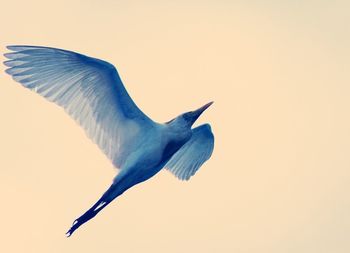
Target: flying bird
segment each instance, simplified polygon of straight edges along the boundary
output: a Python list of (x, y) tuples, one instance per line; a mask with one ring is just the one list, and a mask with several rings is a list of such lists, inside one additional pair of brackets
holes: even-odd
[(74, 52), (55, 48), (35, 46), (7, 46), (10, 52), (3, 55), (9, 59), (3, 63), (8, 67), (5, 71), (12, 76), (14, 80), (60, 106), (84, 129), (87, 134), (99, 147), (119, 171), (113, 180), (112, 184), (96, 203), (82, 215), (74, 221), (72, 226), (66, 234), (68, 238), (76, 229), (91, 219), (117, 197), (131, 187), (152, 177), (164, 168), (168, 170), (181, 180), (187, 180), (196, 173), (203, 163), (209, 159), (212, 153), (214, 145), (214, 137), (209, 124), (204, 124), (194, 128), (191, 127), (197, 119), (213, 102), (208, 103), (196, 110), (184, 113), (165, 123), (158, 123), (152, 120), (140, 110), (131, 98), (125, 88), (115, 67), (111, 64), (105, 61)]

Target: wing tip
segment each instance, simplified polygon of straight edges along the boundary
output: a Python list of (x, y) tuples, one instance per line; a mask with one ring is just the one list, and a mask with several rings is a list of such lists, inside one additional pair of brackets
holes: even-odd
[(200, 125), (197, 127), (193, 129), (193, 131), (198, 132), (200, 132), (204, 130), (207, 132), (212, 134), (212, 129), (210, 124), (209, 123), (205, 123), (201, 125)]
[[(13, 61), (9, 60), (5, 60), (7, 61), (3, 61), (3, 64), (7, 67), (11, 67), (11, 62)], [(4, 56), (5, 56), (5, 55), (4, 54)]]
[(3, 56), (10, 60), (13, 60), (18, 58), (22, 56), (24, 56), (21, 52), (26, 49), (23, 48), (27, 46), (11, 45), (6, 46), (6, 48), (11, 51), (3, 54)]
[(25, 46), (19, 45), (8, 45), (7, 44), (6, 49), (13, 51), (17, 51), (19, 49), (17, 48), (23, 47)]
[(8, 68), (4, 70), (5, 73), (12, 76), (10, 72), (10, 68)]
[(211, 125), (208, 123), (207, 123), (203, 125), (205, 128), (211, 132), (212, 130)]
[(10, 57), (12, 53), (7, 53), (9, 52), (5, 53), (2, 55), (8, 59), (12, 59)]
[(40, 49), (54, 49), (52, 48), (43, 46), (39, 46), (23, 45), (7, 45), (6, 48), (11, 51), (18, 52), (20, 52), (25, 50)]

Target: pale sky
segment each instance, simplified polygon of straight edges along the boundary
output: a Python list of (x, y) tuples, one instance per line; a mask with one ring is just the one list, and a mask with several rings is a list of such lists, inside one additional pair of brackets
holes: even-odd
[(16, 83), (0, 68), (0, 106), (1, 124), (0, 195), (2, 203), (0, 219), (0, 252), (52, 253), (91, 252), (141, 252), (300, 253), (350, 253), (350, 121), (349, 117), (350, 99), (350, 5), (349, 1), (193, 1), (74, 1), (33, 1), (1, 1), (0, 30), (0, 49), (5, 54), (5, 46), (11, 44), (41, 45), (68, 49), (109, 61), (116, 66), (130, 95), (144, 112), (157, 121), (164, 122), (183, 112), (197, 108), (207, 102), (214, 100), (214, 105), (202, 115), (198, 123), (209, 122), (217, 139), (213, 156), (189, 182), (181, 182), (167, 171), (161, 172), (152, 179), (129, 190), (67, 239), (65, 234), (72, 222), (90, 207), (109, 186), (115, 172), (110, 162), (86, 136), (83, 131), (62, 109)]

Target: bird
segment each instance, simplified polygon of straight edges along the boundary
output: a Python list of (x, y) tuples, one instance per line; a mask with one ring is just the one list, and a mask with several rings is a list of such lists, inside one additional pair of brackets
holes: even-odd
[(72, 51), (50, 47), (21, 45), (13, 45), (5, 47), (10, 50), (3, 55), (7, 58), (3, 65), (7, 67), (5, 71), (17, 82), (63, 108), (85, 131), (87, 135), (102, 151), (110, 160), (117, 172), (109, 188), (105, 191), (97, 202), (75, 221), (65, 235), (69, 238), (79, 227), (94, 217), (111, 202), (130, 188), (152, 177), (165, 168), (181, 180), (189, 180), (211, 156), (214, 148), (214, 137), (210, 124), (206, 123), (193, 128), (193, 124), (199, 117), (213, 102), (208, 103), (197, 109), (183, 113), (168, 122), (162, 123), (154, 121), (141, 111), (129, 95), (115, 67), (108, 62)]

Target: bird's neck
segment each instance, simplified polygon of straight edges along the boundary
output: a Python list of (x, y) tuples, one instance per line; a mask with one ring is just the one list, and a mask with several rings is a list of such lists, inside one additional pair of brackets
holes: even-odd
[(171, 124), (171, 123), (167, 125), (167, 132), (168, 134), (171, 139), (173, 138), (179, 140), (184, 140), (186, 141), (191, 137), (192, 131), (190, 127), (185, 125), (175, 124)]

